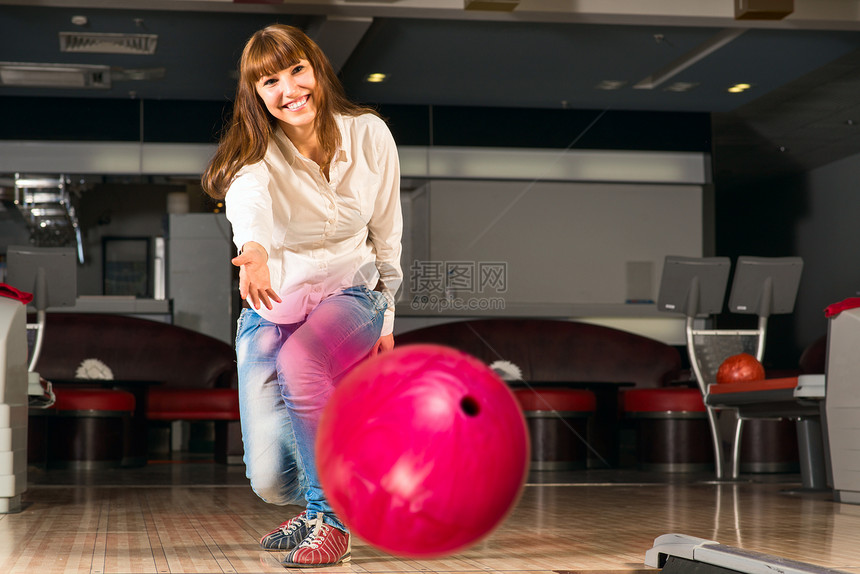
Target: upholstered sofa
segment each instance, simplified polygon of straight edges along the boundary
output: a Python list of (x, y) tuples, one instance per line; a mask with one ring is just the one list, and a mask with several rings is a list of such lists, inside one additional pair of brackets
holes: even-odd
[(237, 462), (241, 460), (242, 449), (239, 422), (236, 362), (233, 348), (222, 341), (185, 328), (153, 320), (110, 314), (48, 313), (41, 352), (35, 369), (44, 380), (58, 382), (58, 389), (74, 388), (75, 383), (86, 384), (87, 380), (78, 378), (78, 371), (84, 361), (95, 358), (100, 364), (89, 361), (97, 370), (102, 364), (109, 369), (109, 375), (90, 373), (90, 382), (108, 386), (113, 382), (127, 390), (143, 386), (147, 391), (136, 394), (147, 402), (138, 409), (150, 421), (215, 421), (215, 458), (223, 462)]
[(638, 388), (650, 388), (664, 386), (680, 379), (682, 366), (680, 354), (676, 348), (656, 340), (613, 328), (573, 321), (525, 318), (503, 318), (452, 322), (418, 329), (395, 336), (397, 346), (412, 343), (435, 343), (454, 347), (470, 354), (489, 364), (499, 360), (509, 361), (520, 368), (524, 382), (616, 382), (631, 383)]

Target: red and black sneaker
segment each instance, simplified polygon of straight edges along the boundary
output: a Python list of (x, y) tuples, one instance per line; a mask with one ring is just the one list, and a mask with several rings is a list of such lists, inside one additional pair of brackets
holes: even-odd
[(296, 548), (307, 536), (310, 530), (310, 522), (307, 518), (307, 514), (305, 510), (299, 515), (288, 520), (283, 523), (278, 527), (261, 538), (260, 545), (263, 549), (273, 551), (290, 551)]
[(349, 561), (351, 554), (350, 534), (323, 522), (323, 514), (318, 514), (316, 518), (310, 521), (310, 531), (308, 535), (288, 556), (282, 563), (285, 567), (293, 567), (304, 568), (334, 566)]

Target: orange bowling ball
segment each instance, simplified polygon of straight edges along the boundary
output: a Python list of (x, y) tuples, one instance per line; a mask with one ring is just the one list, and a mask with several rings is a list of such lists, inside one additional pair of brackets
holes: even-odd
[(740, 353), (726, 358), (720, 366), (716, 375), (716, 381), (718, 384), (738, 382), (763, 380), (765, 377), (765, 371), (763, 366), (753, 355), (746, 353)]

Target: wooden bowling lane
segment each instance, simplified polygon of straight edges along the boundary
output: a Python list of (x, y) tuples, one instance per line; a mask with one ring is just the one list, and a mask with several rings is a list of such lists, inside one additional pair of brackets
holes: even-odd
[[(352, 560), (343, 566), (307, 572), (424, 573), (489, 572), (607, 574), (641, 574), (650, 570), (642, 562), (656, 535), (677, 532), (853, 573), (860, 574), (860, 506), (833, 503), (828, 496), (785, 493), (793, 484), (739, 482), (719, 484), (706, 481), (668, 481), (623, 483), (609, 482), (527, 486), (511, 515), (490, 537), (453, 556), (423, 560), (392, 557), (355, 539)], [(279, 562), (285, 554), (262, 552), (256, 544), (259, 537), (299, 509), (293, 507), (279, 508), (261, 502), (246, 485), (208, 486), (187, 484), (154, 486), (140, 485), (32, 485), (25, 495), (26, 509), (18, 514), (0, 515), (0, 573), (253, 573), (286, 572)]]

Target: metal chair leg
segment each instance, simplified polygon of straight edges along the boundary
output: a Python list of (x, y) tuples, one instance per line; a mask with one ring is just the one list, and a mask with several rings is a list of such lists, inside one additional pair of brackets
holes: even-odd
[(739, 476), (741, 443), (743, 424), (743, 418), (738, 417), (736, 424), (732, 456), (732, 466), (731, 477), (733, 480), (737, 480)]
[(711, 434), (714, 452), (716, 479), (724, 479), (724, 456), (723, 447), (718, 425), (717, 411), (711, 407), (706, 407)]

